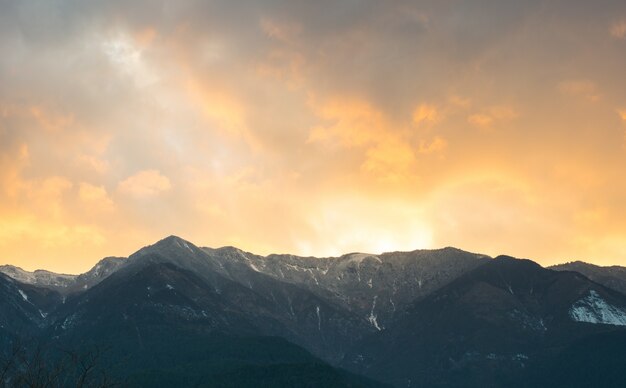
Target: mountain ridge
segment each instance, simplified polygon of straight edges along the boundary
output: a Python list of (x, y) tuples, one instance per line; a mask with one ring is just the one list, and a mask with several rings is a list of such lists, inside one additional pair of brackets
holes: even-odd
[(547, 268), (559, 271), (574, 271), (582, 274), (594, 281), (598, 282), (623, 293), (626, 293), (626, 267), (616, 265), (608, 266), (600, 266), (580, 261), (571, 262), (555, 265)]
[[(146, 250), (169, 245), (178, 245), (182, 246), (189, 245), (201, 250), (206, 251), (235, 250), (258, 257), (266, 259), (271, 258), (295, 257), (300, 259), (329, 260), (345, 258), (356, 255), (362, 255), (366, 257), (377, 257), (382, 255), (423, 252), (452, 251), (467, 253), (486, 258), (491, 258), (489, 255), (468, 251), (452, 246), (447, 246), (439, 248), (435, 248), (408, 250), (389, 251), (376, 254), (356, 251), (346, 253), (336, 256), (301, 256), (288, 253), (272, 253), (265, 255), (258, 255), (230, 245), (215, 248), (197, 245), (176, 235), (169, 235), (151, 244), (147, 245), (139, 249), (127, 257), (115, 256), (108, 256), (101, 259), (88, 270), (82, 273), (72, 274), (51, 271), (43, 268), (39, 268), (32, 271), (25, 270), (19, 266), (7, 263), (0, 265), (0, 273), (4, 273), (15, 279), (25, 282), (32, 282), (27, 277), (36, 274), (47, 274), (62, 277), (71, 278), (75, 278), (95, 270), (99, 264), (109, 260), (125, 260)], [(575, 260), (549, 266), (545, 267), (557, 270), (564, 270), (582, 265), (603, 269), (616, 269), (626, 272), (626, 267), (618, 265), (613, 265), (603, 266), (579, 260)], [(504, 256), (515, 257), (508, 255), (502, 254), (497, 256)]]
[[(618, 361), (622, 356), (610, 339), (621, 341), (626, 329), (626, 295), (578, 271), (547, 269), (531, 260), (502, 255), (493, 258), (452, 248), (376, 254), (354, 253), (324, 258), (277, 255), (260, 256), (234, 247), (202, 248), (174, 235), (142, 248), (127, 258), (105, 258), (84, 274), (70, 278), (64, 286), (50, 281), (54, 275), (21, 277), (36, 284), (29, 284), (0, 273), (0, 353), (15, 339), (33, 334), (57, 347), (96, 345), (114, 344), (116, 358), (129, 354), (135, 359), (128, 372), (135, 381), (153, 381), (166, 376), (145, 368), (158, 368), (183, 378), (163, 362), (185, 362), (191, 357), (183, 344), (204, 343), (210, 348), (221, 336), (239, 344), (239, 338), (252, 338), (253, 345), (263, 338), (278, 338), (310, 353), (321, 362), (395, 386), (407, 386), (419, 380), (428, 386), (520, 386), (534, 386), (550, 372), (538, 367), (542, 362), (560, 369), (560, 359), (580, 363), (589, 360), (580, 350), (594, 338)], [(314, 366), (291, 366), (296, 373), (310, 373)], [(195, 375), (198, 366), (179, 366)], [(284, 347), (278, 342), (267, 340), (278, 349)], [(325, 369), (336, 378), (349, 378)], [(202, 355), (212, 352), (203, 348)]]

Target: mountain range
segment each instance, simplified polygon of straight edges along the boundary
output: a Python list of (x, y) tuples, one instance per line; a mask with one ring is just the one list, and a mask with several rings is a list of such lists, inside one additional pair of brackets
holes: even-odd
[[(626, 376), (626, 328), (626, 269), (622, 267), (599, 267), (579, 262), (544, 268), (529, 260), (500, 256), (495, 258), (451, 248), (377, 254), (352, 253), (337, 257), (319, 258), (288, 255), (259, 256), (233, 247), (203, 248), (172, 235), (125, 258), (107, 257), (83, 275), (62, 275), (44, 271), (28, 272), (10, 265), (0, 266), (0, 352), (6, 359), (15, 343), (44, 345), (56, 349), (107, 349), (101, 361), (105, 371), (129, 386), (357, 386), (436, 387), (623, 386)], [(16, 381), (10, 374), (5, 377), (6, 385)]]

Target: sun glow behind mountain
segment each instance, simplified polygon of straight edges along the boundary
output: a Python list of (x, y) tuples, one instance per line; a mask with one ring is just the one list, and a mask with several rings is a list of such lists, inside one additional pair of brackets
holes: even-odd
[(0, 2), (0, 224), (0, 262), (75, 273), (86, 270), (104, 255), (125, 255), (170, 233), (210, 246), (234, 245), (256, 253), (286, 252), (320, 256), (356, 251), (375, 252), (451, 246), (493, 255), (504, 253), (534, 258), (545, 265), (580, 258), (600, 264), (626, 264), (626, 90), (622, 72), (626, 65), (626, 6), (623, 1), (583, 2), (452, 1), (336, 2), (279, 1), (229, 2), (75, 2), (62, 0), (46, 2)]

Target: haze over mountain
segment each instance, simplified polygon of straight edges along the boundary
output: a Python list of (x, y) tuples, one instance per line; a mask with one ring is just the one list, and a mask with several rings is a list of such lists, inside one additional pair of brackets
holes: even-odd
[[(61, 276), (46, 272), (28, 273), (6, 265), (0, 270), (2, 353), (21, 338), (33, 338), (56, 347), (82, 348), (105, 345), (111, 350), (103, 362), (114, 376), (137, 386), (162, 381), (181, 386), (239, 381), (235, 386), (252, 386), (256, 383), (285, 386), (326, 381), (331, 386), (374, 386), (387, 383), (396, 386), (536, 386), (546, 382), (568, 381), (572, 387), (593, 381), (604, 386), (618, 386), (625, 374), (626, 351), (614, 345), (626, 338), (626, 295), (606, 286), (574, 271), (553, 271), (528, 260), (503, 257), (491, 258), (453, 248), (377, 254), (350, 253), (339, 257), (320, 258), (285, 255), (258, 256), (232, 247), (213, 249), (200, 247), (172, 235), (125, 258), (107, 258), (83, 275)], [(580, 365), (590, 361), (590, 356), (610, 360), (592, 370), (570, 370), (564, 362)], [(597, 347), (594, 353), (583, 350), (586, 343)]]

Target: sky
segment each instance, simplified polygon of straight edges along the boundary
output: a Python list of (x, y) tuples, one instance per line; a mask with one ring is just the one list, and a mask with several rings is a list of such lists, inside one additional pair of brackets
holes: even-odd
[(125, 256), (170, 234), (178, 235), (200, 246), (235, 246), (258, 254), (281, 253), (326, 256), (358, 251), (374, 253), (451, 246), (479, 253), (532, 258), (544, 266), (578, 259), (602, 265), (626, 264), (626, 1), (538, 0), (485, 0), (379, 1), (367, 0), (141, 1), (0, 0), (0, 263), (72, 273), (84, 272), (104, 256)]

